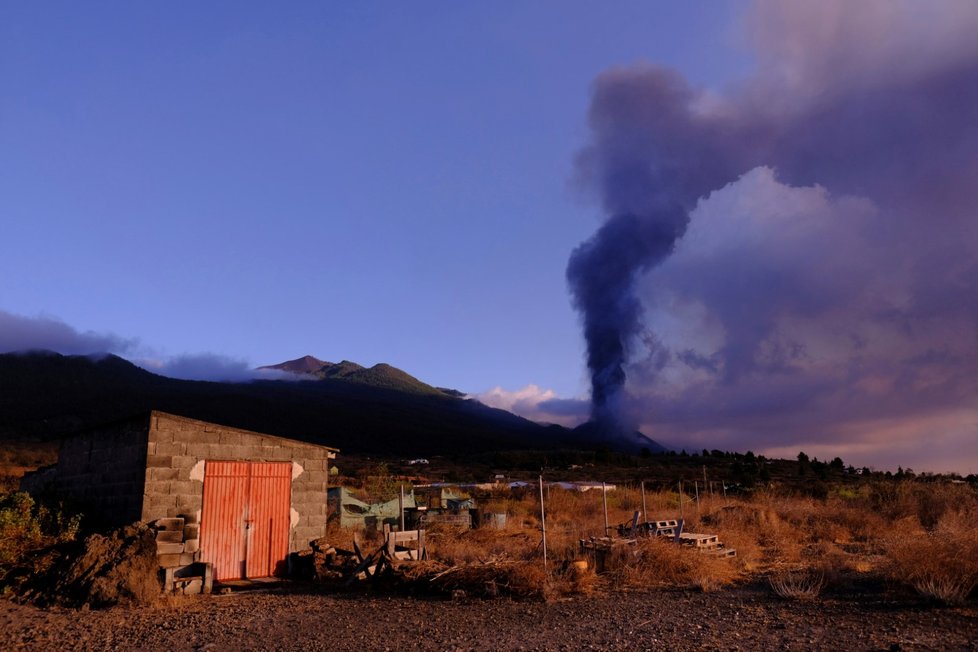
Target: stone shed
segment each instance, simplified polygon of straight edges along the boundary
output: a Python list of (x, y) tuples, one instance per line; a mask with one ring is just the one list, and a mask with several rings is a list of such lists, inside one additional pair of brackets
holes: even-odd
[(289, 553), (306, 548), (310, 541), (325, 535), (328, 467), (336, 449), (154, 411), (138, 417), (96, 428), (64, 440), (57, 465), (46, 473), (43, 483), (74, 499), (91, 520), (107, 527), (141, 521), (159, 526), (158, 545), (161, 567), (181, 569), (197, 562), (210, 563), (216, 580), (255, 578), (284, 574)]

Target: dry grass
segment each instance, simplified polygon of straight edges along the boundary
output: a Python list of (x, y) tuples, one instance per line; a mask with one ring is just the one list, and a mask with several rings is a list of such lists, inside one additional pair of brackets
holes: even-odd
[(657, 587), (697, 588), (705, 592), (713, 591), (731, 583), (739, 576), (737, 570), (729, 560), (719, 558), (676, 545), (663, 539), (645, 539), (632, 546), (617, 548), (606, 563), (607, 579), (610, 587), (616, 589), (639, 589)]
[(825, 575), (812, 569), (802, 569), (800, 570), (784, 570), (773, 573), (768, 577), (768, 584), (776, 594), (782, 598), (794, 600), (813, 600), (820, 594), (826, 583)]
[(910, 584), (921, 594), (947, 604), (962, 604), (978, 585), (978, 537), (975, 526), (978, 510), (964, 510), (944, 513), (931, 531), (909, 536), (892, 537), (887, 543), (888, 573), (892, 579)]
[[(579, 541), (604, 533), (604, 513), (601, 490), (581, 493), (552, 488), (545, 493), (549, 571), (543, 574), (539, 496), (534, 490), (514, 495), (500, 493), (480, 502), (485, 510), (506, 512), (508, 527), (502, 530), (481, 529), (465, 531), (435, 528), (428, 532), (429, 555), (442, 564), (466, 567), (453, 581), (472, 580), (478, 594), (495, 591), (517, 595), (533, 594), (546, 597), (593, 590), (595, 585), (616, 590), (664, 586), (714, 590), (742, 578), (768, 578), (773, 590), (793, 599), (814, 599), (826, 587), (868, 577), (886, 577), (910, 584), (922, 593), (952, 604), (966, 599), (978, 583), (978, 537), (974, 534), (978, 516), (978, 494), (972, 486), (889, 482), (837, 487), (824, 499), (759, 492), (750, 498), (703, 496), (698, 504), (685, 495), (682, 508), (686, 531), (714, 534), (738, 555), (732, 559), (713, 558), (662, 540), (642, 540), (613, 554), (602, 578), (574, 570), (569, 562), (581, 556)], [(641, 494), (637, 487), (621, 487), (608, 493), (608, 522), (611, 527), (630, 520), (635, 511), (642, 511)], [(646, 493), (647, 516), (651, 520), (680, 517), (680, 495), (667, 491)]]

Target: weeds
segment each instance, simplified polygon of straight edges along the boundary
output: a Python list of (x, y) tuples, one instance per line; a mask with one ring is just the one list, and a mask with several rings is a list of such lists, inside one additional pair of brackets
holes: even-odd
[(909, 584), (921, 594), (945, 604), (962, 604), (978, 585), (978, 538), (975, 533), (975, 519), (978, 515), (978, 510), (946, 512), (936, 524), (933, 530), (913, 536), (893, 537), (887, 543), (888, 573), (892, 579)]
[(697, 588), (705, 592), (713, 591), (731, 583), (738, 577), (737, 569), (726, 560), (685, 548), (661, 539), (644, 539), (631, 546), (623, 546), (615, 549), (605, 566), (610, 587), (617, 589), (638, 589), (656, 587)]
[[(978, 542), (974, 524), (978, 522), (978, 496), (973, 487), (904, 482), (900, 483), (866, 483), (829, 490), (825, 498), (760, 491), (746, 498), (701, 495), (699, 503), (683, 498), (686, 531), (714, 534), (738, 555), (733, 559), (716, 558), (658, 539), (640, 539), (632, 545), (619, 546), (605, 561), (603, 575), (574, 570), (571, 562), (581, 556), (579, 541), (604, 533), (604, 509), (601, 491), (575, 492), (552, 487), (545, 494), (549, 572), (543, 575), (539, 495), (534, 491), (492, 494), (484, 503), (508, 514), (507, 528), (464, 531), (434, 528), (428, 531), (429, 556), (439, 563), (466, 567), (451, 581), (460, 582), (467, 577), (475, 581), (474, 595), (494, 590), (515, 595), (528, 594), (531, 583), (538, 582), (534, 595), (551, 596), (602, 589), (640, 589), (652, 587), (679, 587), (713, 591), (742, 579), (765, 577), (774, 592), (791, 600), (815, 599), (826, 586), (847, 582), (891, 578), (913, 587), (922, 594), (952, 604), (966, 600), (978, 584)], [(630, 520), (643, 506), (638, 487), (619, 487), (608, 494), (608, 523), (613, 526)], [(679, 495), (672, 491), (647, 492), (644, 498), (649, 521), (679, 517)]]
[(0, 496), (0, 566), (16, 563), (26, 552), (55, 544), (73, 540), (78, 532), (81, 516), (69, 514), (61, 505), (50, 505), (37, 501), (27, 493), (15, 492)]
[(769, 586), (780, 597), (792, 600), (814, 600), (824, 588), (826, 581), (823, 573), (809, 569), (785, 570), (774, 573), (768, 577)]

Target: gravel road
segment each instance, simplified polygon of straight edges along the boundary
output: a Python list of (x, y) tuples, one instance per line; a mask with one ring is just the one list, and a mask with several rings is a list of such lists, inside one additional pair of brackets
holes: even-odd
[(550, 603), (503, 600), (442, 600), (384, 596), (320, 594), (299, 587), (188, 598), (162, 606), (142, 608), (114, 608), (100, 611), (44, 610), (0, 600), (0, 649), (49, 650), (331, 650), (655, 650), (978, 650), (978, 604), (957, 608), (938, 607), (909, 595), (880, 592), (825, 597), (813, 602), (786, 602), (773, 597), (764, 586), (749, 586), (710, 593), (663, 591), (592, 596)]

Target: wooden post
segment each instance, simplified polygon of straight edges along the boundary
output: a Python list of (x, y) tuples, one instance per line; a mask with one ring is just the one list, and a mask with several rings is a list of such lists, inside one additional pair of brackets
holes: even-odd
[(607, 494), (606, 483), (602, 480), (602, 495), (603, 501), (604, 523), (604, 532), (603, 536), (608, 536), (609, 525), (608, 521), (607, 498)]
[(403, 484), (400, 484), (399, 503), (399, 528), (401, 532), (405, 531), (404, 499), (404, 491)]
[(541, 527), (542, 535), (543, 563), (545, 574), (547, 571), (547, 555), (546, 532), (546, 527), (544, 501), (544, 493), (542, 475), (540, 475), (539, 478), (540, 504)]
[(684, 516), (683, 507), (683, 493), (682, 480), (679, 480), (679, 506), (680, 516), (681, 520)]
[(642, 506), (643, 520), (646, 524), (648, 522), (647, 513), (646, 501), (646, 497), (644, 485), (644, 479), (640, 484), (641, 493), (642, 501)]
[(694, 481), (694, 494), (697, 507), (697, 510), (699, 507), (699, 500), (698, 485), (698, 481)]

